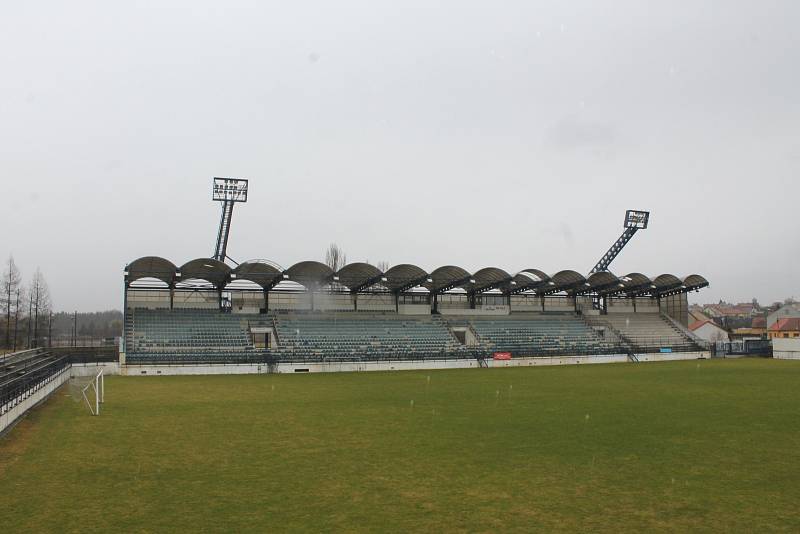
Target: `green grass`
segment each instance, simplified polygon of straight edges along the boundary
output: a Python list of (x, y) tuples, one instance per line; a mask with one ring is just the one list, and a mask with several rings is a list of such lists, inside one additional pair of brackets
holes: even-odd
[(800, 363), (771, 360), (732, 360), (511, 369), (334, 374), (186, 377), (108, 377), (106, 384), (106, 403), (101, 417), (90, 417), (85, 406), (70, 400), (66, 387), (0, 441), (0, 525), (3, 532), (226, 531), (644, 531), (799, 531), (800, 523)]

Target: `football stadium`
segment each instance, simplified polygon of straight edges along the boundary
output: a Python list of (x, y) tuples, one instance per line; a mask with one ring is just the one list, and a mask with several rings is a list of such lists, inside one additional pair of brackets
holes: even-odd
[(0, 378), (0, 480), (5, 494), (1, 522), (10, 531), (493, 531), (792, 530), (799, 525), (795, 414), (782, 408), (800, 401), (796, 386), (800, 367), (767, 359), (713, 360), (708, 345), (687, 330), (687, 294), (710, 285), (701, 274), (613, 274), (608, 266), (637, 232), (648, 226), (648, 212), (628, 211), (622, 235), (591, 271), (485, 268), (472, 272), (451, 264), (428, 271), (408, 262), (382, 269), (364, 262), (334, 267), (311, 259), (286, 267), (265, 259), (235, 263), (226, 252), (235, 204), (247, 200), (247, 180), (215, 178), (213, 196), (223, 207), (214, 255), (181, 262), (151, 255), (132, 260), (122, 270), (124, 324), (119, 346), (42, 348), (5, 355)]
[(235, 204), (247, 201), (248, 180), (215, 177), (213, 199), (221, 203), (222, 211), (214, 257), (195, 258), (180, 265), (161, 257), (143, 257), (130, 262), (124, 270), (124, 340), (120, 355), (122, 374), (168, 374), (345, 371), (472, 367), (707, 358), (709, 350), (687, 330), (687, 293), (710, 285), (703, 276), (649, 275), (634, 272), (618, 278), (607, 268), (637, 231), (648, 227), (649, 212), (627, 211), (624, 232), (587, 276), (568, 269), (550, 275), (534, 267), (511, 272), (498, 267), (486, 267), (472, 273), (450, 264), (428, 272), (409, 262), (382, 270), (368, 263), (351, 263), (336, 269), (317, 261), (303, 261), (286, 268), (265, 259), (228, 266), (227, 246)]

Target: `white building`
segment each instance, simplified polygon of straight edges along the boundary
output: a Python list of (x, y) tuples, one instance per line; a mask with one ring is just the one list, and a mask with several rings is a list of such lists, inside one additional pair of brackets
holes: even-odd
[(689, 328), (695, 335), (704, 340), (710, 342), (729, 341), (729, 335), (727, 331), (709, 319), (704, 321), (698, 321), (690, 325)]

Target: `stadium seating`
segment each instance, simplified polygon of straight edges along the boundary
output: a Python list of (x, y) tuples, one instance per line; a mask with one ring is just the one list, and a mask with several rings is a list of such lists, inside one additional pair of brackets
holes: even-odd
[[(216, 310), (190, 309), (161, 310), (129, 309), (126, 325), (126, 356), (129, 363), (185, 363), (310, 362), (361, 361), (465, 358), (485, 357), (494, 352), (509, 352), (514, 356), (596, 355), (625, 353), (631, 349), (641, 352), (657, 352), (665, 348), (677, 351), (697, 350), (696, 345), (678, 329), (657, 314), (612, 314), (586, 319), (573, 313), (522, 313), (503, 316), (479, 316), (401, 315), (391, 312), (282, 312), (263, 314), (222, 313)], [(275, 335), (270, 349), (255, 349), (249, 332), (256, 327), (270, 327)], [(470, 346), (463, 346), (451, 330), (465, 327), (472, 331)], [(607, 326), (604, 336), (591, 326)]]
[(249, 340), (246, 316), (223, 313), (214, 310), (192, 309), (158, 310), (130, 309), (126, 326), (127, 361), (170, 362), (220, 362), (257, 360), (259, 355), (253, 349)]
[(622, 338), (638, 352), (658, 352), (663, 349), (668, 349), (676, 352), (701, 350), (698, 345), (666, 319), (657, 313), (610, 313), (594, 320), (598, 324), (605, 324), (620, 334)]
[(458, 357), (460, 352), (455, 339), (441, 320), (434, 316), (404, 316), (391, 313), (383, 314), (340, 313), (336, 314), (275, 314), (280, 349), (278, 353), (282, 360), (304, 360), (340, 361), (397, 359), (413, 359)]
[(510, 352), (515, 356), (531, 356), (597, 354), (620, 353), (619, 347), (613, 343), (600, 337), (591, 327), (575, 314), (553, 314), (523, 314), (498, 317), (473, 317), (468, 320), (484, 346), (496, 352)]

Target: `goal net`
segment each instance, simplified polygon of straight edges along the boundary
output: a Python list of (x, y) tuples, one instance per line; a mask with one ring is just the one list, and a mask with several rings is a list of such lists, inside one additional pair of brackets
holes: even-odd
[(96, 375), (85, 377), (74, 377), (69, 381), (70, 395), (74, 400), (85, 402), (92, 415), (99, 415), (101, 407), (104, 401), (104, 376), (103, 371), (101, 368)]

